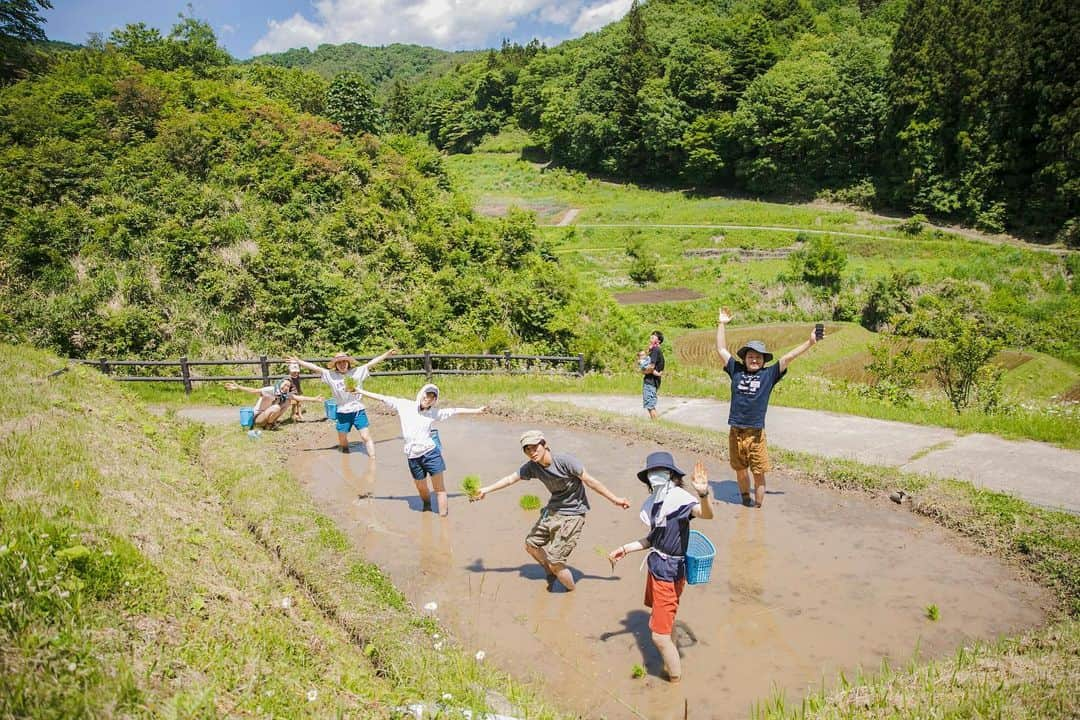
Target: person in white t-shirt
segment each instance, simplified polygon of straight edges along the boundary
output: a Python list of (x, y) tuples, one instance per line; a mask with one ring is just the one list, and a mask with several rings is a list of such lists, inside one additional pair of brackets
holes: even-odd
[(362, 395), (383, 402), (398, 414), (402, 432), (404, 451), (408, 459), (409, 469), (422, 502), (422, 510), (431, 510), (431, 490), (428, 486), (427, 477), (431, 477), (431, 486), (436, 496), (439, 514), (444, 517), (448, 514), (447, 497), (444, 481), (446, 466), (441, 451), (441, 444), (433, 428), (435, 422), (447, 419), (456, 414), (479, 414), (485, 411), (487, 407), (471, 408), (450, 408), (436, 409), (440, 390), (436, 385), (427, 383), (418, 391), (415, 400), (386, 396), (361, 390)]
[(289, 378), (285, 378), (274, 385), (270, 385), (260, 388), (241, 386), (234, 382), (225, 382), (225, 388), (229, 390), (238, 390), (259, 395), (253, 407), (255, 427), (272, 427), (281, 416), (289, 405), (295, 402), (308, 401), (317, 402), (322, 401), (322, 397), (307, 397), (295, 393)]
[(353, 427), (358, 430), (369, 457), (375, 459), (375, 446), (369, 430), (369, 420), (362, 401), (362, 384), (370, 375), (371, 368), (394, 354), (395, 350), (391, 349), (361, 365), (347, 353), (339, 352), (334, 356), (325, 369), (295, 357), (287, 359), (289, 363), (295, 363), (312, 371), (320, 373), (322, 381), (330, 387), (337, 404), (337, 413), (336, 426), (339, 450), (344, 453), (350, 452), (348, 434)]

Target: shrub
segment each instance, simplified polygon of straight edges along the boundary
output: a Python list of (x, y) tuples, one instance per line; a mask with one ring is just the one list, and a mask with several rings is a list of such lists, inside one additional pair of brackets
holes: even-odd
[(974, 396), (978, 396), (981, 382), (983, 398), (987, 406), (995, 406), (1000, 399), (1000, 390), (995, 390), (994, 384), (1000, 385), (1000, 374), (995, 374), (986, 368), (1000, 348), (1000, 343), (990, 334), (982, 321), (977, 318), (950, 313), (946, 313), (939, 317), (938, 339), (933, 342), (928, 352), (930, 359), (930, 368), (957, 414), (969, 406)]
[(872, 396), (898, 406), (908, 406), (913, 399), (912, 391), (918, 382), (920, 374), (927, 370), (927, 359), (925, 353), (917, 349), (910, 341), (898, 345), (887, 339), (883, 339), (868, 348), (873, 360), (865, 368), (873, 377), (868, 392)]
[(829, 236), (819, 236), (810, 240), (805, 247), (793, 253), (790, 258), (792, 273), (804, 281), (833, 295), (839, 292), (842, 272), (847, 264), (847, 257)]
[(629, 275), (632, 280), (640, 285), (644, 285), (650, 282), (656, 282), (659, 278), (658, 264), (654, 255), (646, 254), (632, 261), (629, 271)]
[(913, 236), (917, 236), (922, 233), (928, 221), (927, 217), (921, 213), (917, 213), (901, 223), (897, 227), (898, 230), (906, 234)]

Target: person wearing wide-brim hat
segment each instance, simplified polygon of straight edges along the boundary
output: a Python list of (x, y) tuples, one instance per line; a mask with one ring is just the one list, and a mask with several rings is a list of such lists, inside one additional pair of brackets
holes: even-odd
[(648, 575), (646, 582), (644, 604), (652, 610), (649, 624), (653, 640), (663, 658), (668, 680), (678, 682), (681, 678), (681, 662), (674, 638), (675, 617), (686, 581), (686, 553), (690, 537), (689, 523), (692, 518), (712, 519), (713, 511), (709, 497), (708, 479), (703, 463), (696, 463), (690, 481), (691, 493), (684, 486), (684, 473), (675, 463), (670, 453), (661, 451), (649, 454), (638, 477), (651, 491), (641, 509), (640, 518), (649, 529), (647, 536), (616, 548), (608, 555), (614, 571), (615, 562), (633, 552), (647, 550)]
[(576, 588), (568, 560), (578, 541), (584, 526), (586, 514), (590, 509), (586, 486), (618, 507), (628, 510), (630, 501), (613, 493), (600, 481), (588, 473), (580, 461), (572, 455), (552, 452), (542, 430), (528, 430), (520, 436), (519, 443), (528, 460), (515, 472), (487, 486), (480, 488), (469, 501), (481, 501), (489, 494), (505, 488), (521, 480), (540, 480), (551, 494), (551, 498), (525, 539), (525, 551), (544, 568), (549, 592), (553, 590), (556, 579), (569, 592)]
[(370, 375), (371, 368), (397, 352), (391, 349), (361, 365), (350, 354), (343, 352), (337, 352), (324, 368), (295, 357), (287, 359), (290, 364), (297, 364), (313, 372), (319, 373), (322, 381), (330, 387), (337, 404), (337, 413), (336, 426), (339, 449), (346, 454), (350, 451), (348, 434), (353, 427), (358, 430), (369, 458), (375, 459), (375, 447), (369, 428), (370, 424), (363, 403), (360, 391), (364, 382)]
[[(777, 364), (767, 365), (774, 358), (761, 340), (752, 340), (741, 346), (736, 353), (737, 360), (727, 348), (726, 327), (733, 317), (728, 308), (720, 308), (716, 338), (717, 350), (724, 364), (724, 369), (731, 379), (731, 398), (728, 422), (730, 463), (734, 471), (744, 505), (761, 508), (765, 497), (765, 473), (771, 470), (764, 427), (766, 413), (772, 390), (783, 378), (791, 362), (815, 344), (819, 338), (815, 329), (811, 330), (809, 339), (781, 357)], [(754, 480), (754, 499), (750, 494), (750, 473)]]

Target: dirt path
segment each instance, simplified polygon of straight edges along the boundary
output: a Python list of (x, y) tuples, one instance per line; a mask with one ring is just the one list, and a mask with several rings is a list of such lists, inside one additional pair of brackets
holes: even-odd
[[(455, 492), (447, 519), (419, 510), (393, 417), (373, 417), (379, 458), (376, 466), (358, 451), (346, 456), (333, 451), (333, 429), (322, 422), (282, 429), (297, 440), (289, 467), (317, 503), (417, 606), (438, 603), (437, 615), (469, 653), (483, 649), (488, 659), (519, 677), (542, 682), (553, 700), (584, 718), (682, 718), (685, 700), (691, 718), (747, 717), (752, 704), (780, 688), (794, 699), (843, 670), (849, 677), (860, 667), (875, 669), (885, 657), (895, 666), (913, 656), (943, 657), (971, 639), (1015, 633), (1043, 622), (1049, 597), (998, 562), (971, 549), (935, 525), (904, 510), (804, 484), (777, 472), (764, 510), (744, 509), (720, 457), (702, 457), (711, 472), (717, 518), (695, 523), (717, 546), (712, 582), (687, 588), (679, 615), (679, 641), (684, 657), (684, 682), (674, 688), (659, 678), (660, 663), (649, 638), (639, 555), (621, 563), (613, 575), (605, 556), (607, 549), (645, 534), (636, 511), (646, 492), (634, 475), (652, 445), (619, 436), (545, 427), (552, 449), (574, 454), (615, 492), (632, 498), (635, 508), (625, 512), (592, 493), (592, 511), (571, 562), (579, 581), (576, 593), (547, 592), (542, 572), (524, 553), (522, 540), (537, 514), (518, 508), (521, 494), (547, 495), (538, 483), (523, 482), (472, 505)], [(492, 419), (456, 418), (441, 424), (450, 490), (457, 490), (464, 473), (478, 473), (486, 484), (516, 469), (523, 459), (515, 441), (525, 426)], [(941, 620), (932, 624), (924, 616), (931, 602), (941, 609)], [(631, 679), (631, 669), (640, 662), (648, 669), (645, 679)], [(676, 462), (689, 467), (696, 458), (679, 453)]]
[[(903, 470), (965, 480), (979, 486), (1013, 494), (1037, 505), (1080, 513), (1080, 452), (1032, 441), (1013, 441), (986, 434), (961, 435), (950, 429), (915, 425), (812, 410), (775, 406), (768, 410), (767, 427), (770, 445), (828, 457), (852, 459), (869, 464), (897, 467)], [(663, 419), (682, 424), (716, 430), (727, 428), (728, 402), (662, 396), (658, 410)], [(534, 396), (534, 400), (564, 402), (580, 407), (633, 416), (643, 414), (639, 396), (553, 395)]]
[(558, 227), (564, 227), (570, 225), (576, 218), (580, 212), (580, 209), (572, 208), (567, 211), (555, 226)]

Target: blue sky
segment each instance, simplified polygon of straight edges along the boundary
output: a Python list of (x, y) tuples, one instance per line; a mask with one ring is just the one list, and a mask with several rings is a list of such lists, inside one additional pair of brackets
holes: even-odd
[[(550, 45), (597, 29), (624, 16), (632, 0), (234, 0), (219, 2), (193, 0), (190, 4), (196, 17), (210, 22), (221, 42), (235, 58), (246, 58), (264, 52), (277, 52), (299, 46), (315, 47), (323, 43), (357, 42), (368, 45), (382, 45), (396, 42), (428, 45), (450, 50), (497, 47), (504, 38), (523, 43), (536, 37)], [(107, 36), (113, 30), (138, 21), (167, 32), (190, 3), (173, 0), (53, 0), (54, 8), (45, 12), (45, 31), (50, 39), (81, 43), (94, 31)]]

